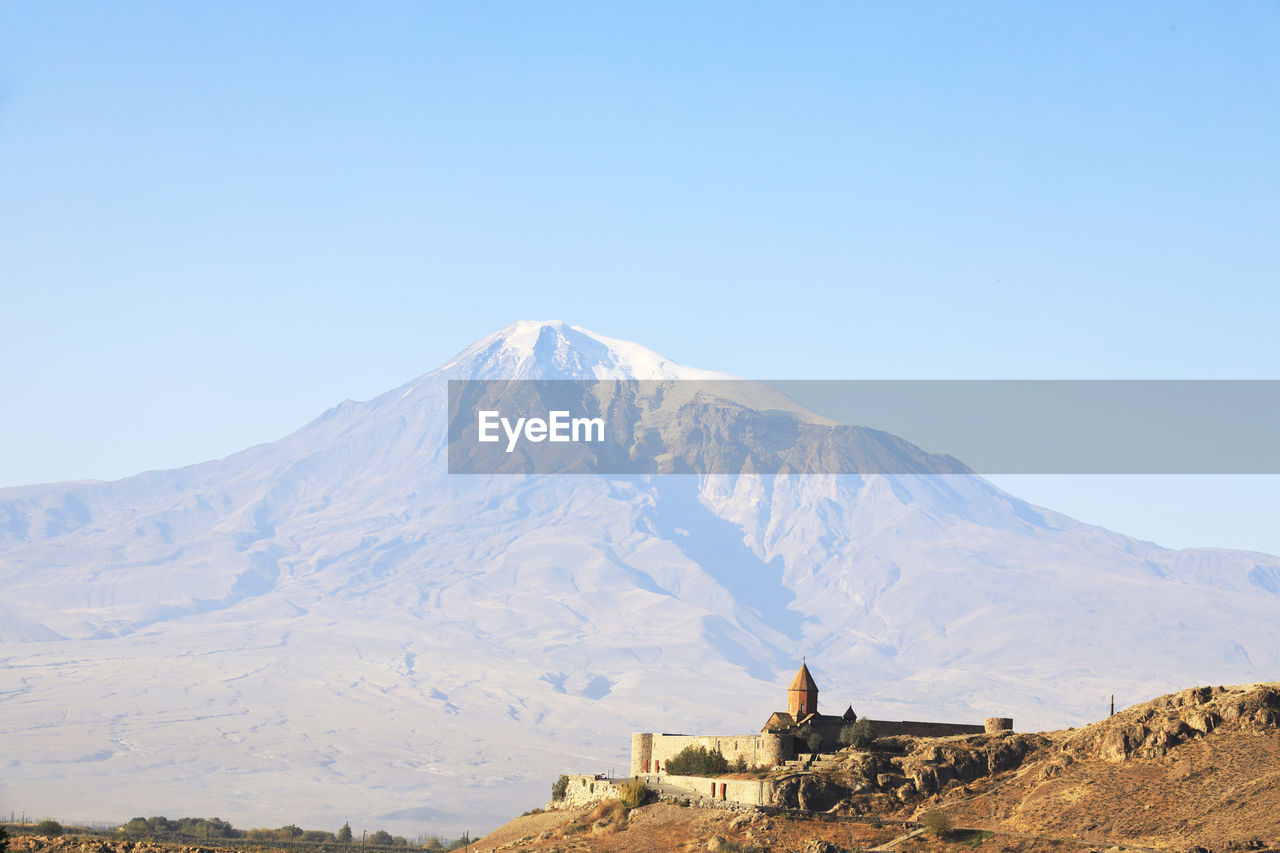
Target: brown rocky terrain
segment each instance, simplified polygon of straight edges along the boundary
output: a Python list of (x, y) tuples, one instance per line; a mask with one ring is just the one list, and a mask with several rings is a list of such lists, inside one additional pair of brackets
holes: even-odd
[(9, 842), (9, 853), (220, 853), (219, 850), (202, 847), (188, 847), (188, 845), (166, 844), (161, 841), (119, 841), (97, 838), (85, 838), (75, 835), (64, 835), (57, 838), (47, 838), (43, 835), (19, 835)]
[[(896, 850), (1133, 850), (1216, 851), (1280, 849), (1280, 683), (1228, 687), (1200, 687), (1152, 700), (1084, 728), (1033, 734), (989, 734), (944, 738), (883, 737), (866, 750), (845, 750), (833, 770), (777, 774), (773, 806), (797, 810), (794, 814), (769, 814), (660, 803), (635, 809), (629, 816), (606, 807), (533, 815), (515, 820), (481, 840), (478, 850), (597, 850), (601, 851), (716, 850), (806, 851), (865, 850), (889, 843)], [(915, 820), (941, 809), (961, 831), (945, 842), (924, 834), (909, 838)]]
[(949, 789), (934, 801), (945, 806), (960, 824), (1094, 840), (1106, 839), (1166, 849), (1257, 849), (1280, 846), (1280, 683), (1228, 687), (1199, 687), (1149, 701), (1084, 728), (1044, 734), (1049, 743), (1017, 769), (960, 789)]
[(227, 853), (215, 848), (174, 844), (156, 841), (140, 841), (107, 839), (99, 837), (87, 837), (70, 834), (57, 837), (49, 837), (34, 835), (19, 835), (11, 839), (8, 853)]
[(640, 807), (624, 817), (607, 809), (579, 809), (549, 812), (518, 818), (476, 842), (476, 851), (524, 850), (559, 851), (600, 851), (604, 853), (667, 853), (671, 851), (806, 851), (822, 840), (833, 846), (825, 850), (869, 849), (904, 834), (900, 826), (877, 827), (870, 824), (835, 821), (825, 822), (807, 817), (771, 816), (752, 812), (681, 806), (667, 801)]

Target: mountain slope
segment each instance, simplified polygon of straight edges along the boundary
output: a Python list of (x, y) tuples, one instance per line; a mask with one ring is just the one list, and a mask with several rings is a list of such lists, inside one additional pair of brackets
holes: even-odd
[[(217, 812), (237, 823), (383, 823), (402, 832), (460, 831), (545, 799), (545, 786), (562, 771), (622, 767), (632, 730), (754, 730), (776, 706), (798, 656), (808, 653), (827, 709), (848, 702), (873, 717), (979, 718), (999, 711), (1027, 727), (1082, 721), (1098, 713), (1107, 694), (1151, 695), (1182, 682), (1259, 680), (1280, 664), (1274, 619), (1280, 559), (1215, 549), (1173, 553), (1026, 504), (959, 470), (890, 436), (875, 438), (882, 453), (910, 453), (921, 473), (909, 476), (448, 476), (446, 456), (446, 384), (450, 378), (716, 379), (724, 376), (681, 366), (641, 347), (557, 323), (518, 323), (469, 347), (446, 365), (366, 403), (344, 402), (286, 438), (214, 462), (107, 483), (67, 483), (0, 491), (0, 691), (5, 741), (14, 745), (0, 805), (74, 816)], [(842, 428), (795, 407), (779, 416), (834, 435)]]

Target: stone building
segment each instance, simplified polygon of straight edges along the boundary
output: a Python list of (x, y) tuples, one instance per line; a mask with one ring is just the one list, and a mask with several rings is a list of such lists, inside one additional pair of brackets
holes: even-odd
[[(664, 772), (668, 761), (688, 746), (700, 746), (710, 751), (718, 749), (732, 765), (741, 758), (747, 766), (759, 769), (772, 768), (795, 758), (802, 752), (831, 751), (839, 747), (840, 730), (858, 719), (851, 706), (842, 715), (825, 715), (818, 712), (818, 688), (806, 663), (801, 666), (787, 690), (787, 711), (776, 711), (769, 716), (761, 732), (735, 735), (696, 735), (660, 733), (635, 733), (632, 737), (630, 775)], [(939, 722), (866, 720), (874, 738), (896, 735), (940, 737), (1012, 730), (1012, 720), (1008, 718), (988, 718), (984, 725)]]

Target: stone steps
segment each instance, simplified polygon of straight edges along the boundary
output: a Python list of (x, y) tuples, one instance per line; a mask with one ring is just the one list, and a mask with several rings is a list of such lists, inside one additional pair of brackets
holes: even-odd
[(781, 767), (788, 770), (833, 770), (838, 768), (839, 760), (837, 756), (832, 754), (818, 754), (818, 757), (800, 758), (791, 760), (784, 763)]

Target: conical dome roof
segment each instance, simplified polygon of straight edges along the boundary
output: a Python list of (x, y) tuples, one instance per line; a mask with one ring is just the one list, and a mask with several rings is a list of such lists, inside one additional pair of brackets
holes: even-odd
[(817, 687), (805, 663), (803, 663), (790, 685), (789, 691), (817, 691)]

